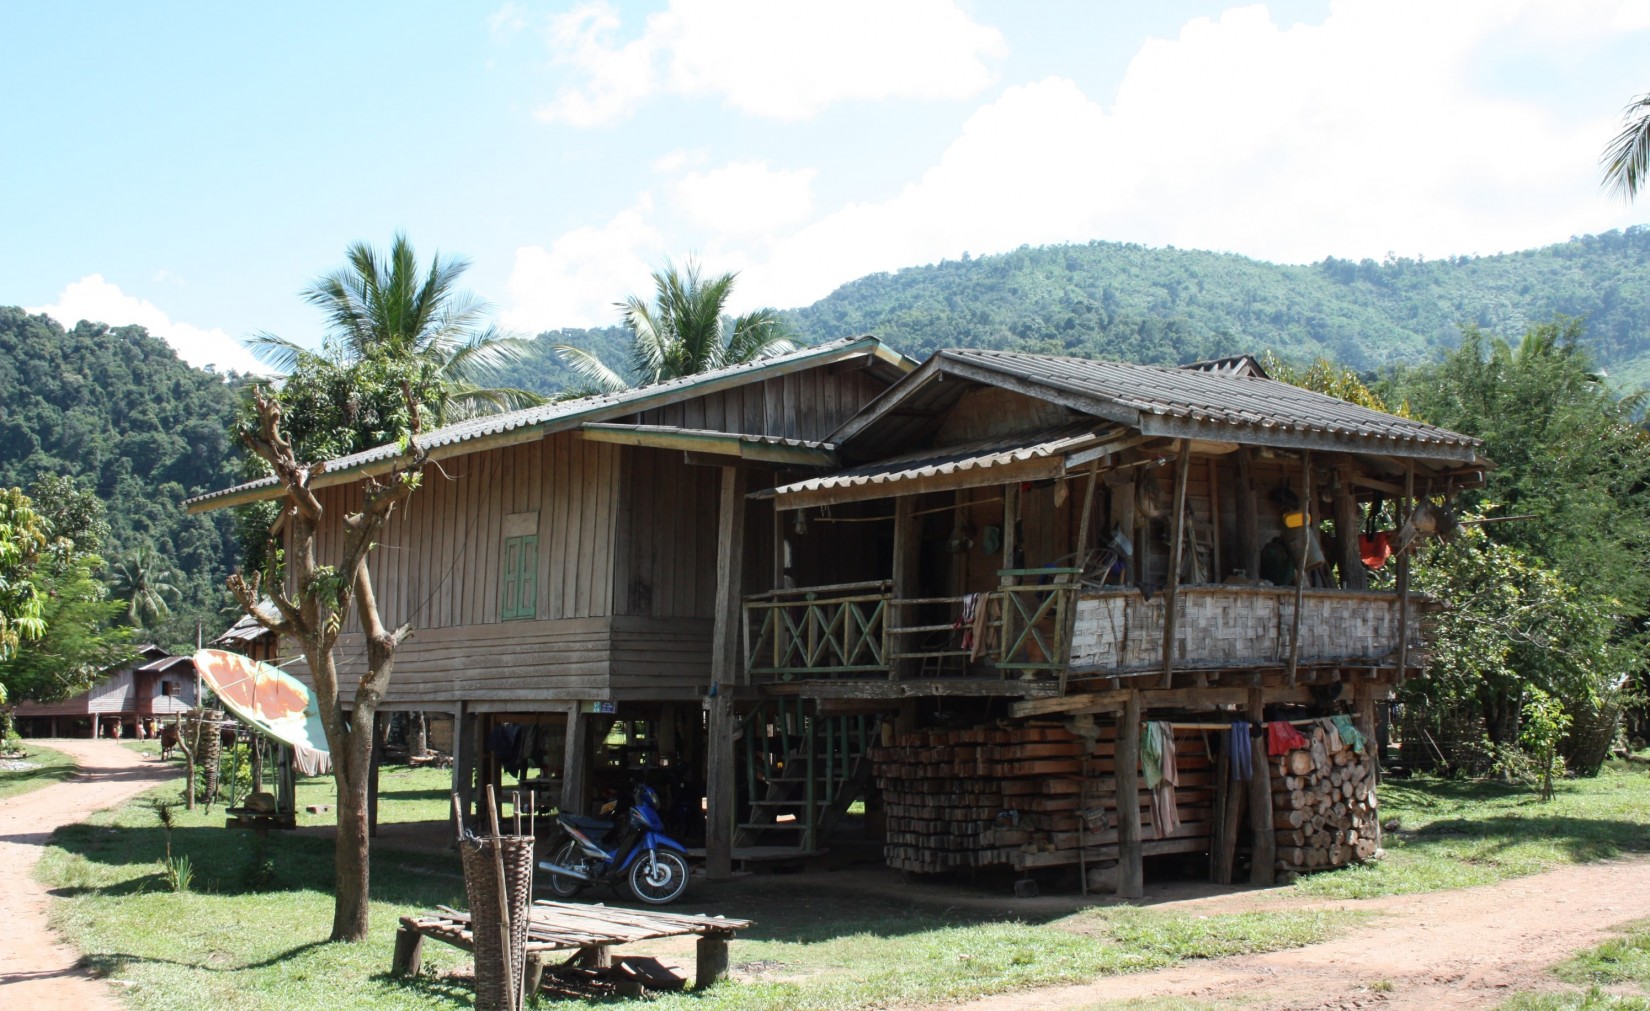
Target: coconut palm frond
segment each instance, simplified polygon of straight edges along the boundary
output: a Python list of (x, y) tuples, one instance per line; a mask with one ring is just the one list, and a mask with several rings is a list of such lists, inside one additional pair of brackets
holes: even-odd
[(802, 346), (789, 322), (773, 308), (765, 307), (734, 318), (729, 328), (726, 357), (727, 364), (743, 363), (794, 351)]
[(314, 352), (286, 339), (267, 332), (260, 332), (243, 341), (243, 345), (261, 362), (278, 372), (288, 374), (294, 371), (303, 360), (314, 356)]
[(1605, 188), (1629, 201), (1633, 200), (1650, 177), (1650, 93), (1633, 101), (1623, 111), (1624, 127), (1609, 143), (1600, 159), (1604, 166), (1603, 184)]
[(632, 386), (591, 352), (568, 345), (554, 345), (551, 350), (559, 362), (581, 380), (581, 388), (591, 391), (580, 395), (590, 395), (594, 393), (617, 393), (628, 389)]

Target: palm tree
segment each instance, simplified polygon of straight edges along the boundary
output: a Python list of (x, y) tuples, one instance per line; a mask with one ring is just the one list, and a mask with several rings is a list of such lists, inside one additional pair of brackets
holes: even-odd
[[(623, 312), (623, 324), (632, 332), (629, 371), (638, 379), (634, 385), (643, 386), (796, 350), (799, 345), (785, 320), (773, 308), (763, 308), (737, 317), (727, 317), (724, 311), (736, 278), (734, 272), (704, 279), (696, 262), (690, 259), (683, 271), (669, 263), (653, 275), (656, 291), (652, 305), (635, 295), (615, 305)], [(586, 384), (576, 395), (630, 389), (633, 384), (589, 351), (567, 345), (553, 346), (555, 357)]]
[(166, 618), (170, 613), (169, 601), (176, 602), (181, 598), (181, 592), (168, 581), (178, 576), (149, 546), (143, 546), (129, 553), (111, 566), (112, 589), (116, 597), (128, 600), (126, 618), (132, 626), (145, 626)]
[(1609, 144), (1600, 159), (1604, 166), (1604, 184), (1609, 190), (1620, 194), (1629, 201), (1633, 200), (1650, 175), (1650, 93), (1633, 100), (1623, 111), (1625, 125)]
[(470, 265), (468, 260), (432, 258), (428, 273), (421, 276), (417, 258), (404, 233), (395, 234), (388, 258), (383, 258), (367, 243), (355, 243), (347, 251), (348, 266), (314, 280), (301, 294), (306, 301), (324, 312), (329, 323), (321, 352), (314, 352), (273, 334), (261, 333), (245, 342), (258, 358), (282, 373), (291, 373), (307, 358), (321, 358), (334, 367), (350, 368), (375, 357), (426, 364), (442, 392), (430, 406), (440, 423), (541, 403), (540, 396), (520, 389), (484, 386), (498, 377), (504, 367), (521, 359), (530, 342), (504, 333), (484, 321), (492, 306), (457, 288), (458, 278)]

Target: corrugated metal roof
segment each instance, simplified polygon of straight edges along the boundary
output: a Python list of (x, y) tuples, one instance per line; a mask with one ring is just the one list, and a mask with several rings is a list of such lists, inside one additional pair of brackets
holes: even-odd
[(586, 430), (617, 432), (633, 432), (639, 435), (677, 435), (708, 438), (765, 446), (813, 449), (831, 452), (836, 447), (833, 443), (777, 436), (663, 425), (629, 424), (587, 422), (582, 427)]
[(807, 479), (778, 488), (773, 493), (779, 497), (829, 489), (889, 485), (904, 481), (985, 469), (1040, 458), (1051, 458), (1095, 444), (1104, 436), (1116, 432), (1116, 426), (1090, 420), (1034, 432), (1003, 436), (906, 454), (825, 476)]
[(1138, 413), (1142, 420), (1160, 416), (1229, 426), (1395, 440), (1468, 448), (1483, 445), (1480, 440), (1431, 425), (1363, 407), (1268, 378), (1186, 369), (994, 351), (966, 349), (939, 352), (944, 358), (1111, 403)]
[(192, 665), (192, 658), (188, 656), (178, 655), (164, 657), (138, 667), (136, 671), (146, 673), (159, 673), (180, 665)]
[(1223, 373), (1270, 378), (1261, 363), (1252, 354), (1237, 355), (1182, 364), (1179, 368), (1189, 370)]
[[(232, 626), (209, 644), (214, 645), (229, 643), (247, 643), (272, 634), (251, 615), (242, 615)], [(257, 610), (268, 617), (270, 621), (279, 621), (281, 617), (272, 600), (265, 598), (256, 605)]]
[[(870, 335), (839, 339), (786, 354), (630, 390), (541, 405), (501, 414), (478, 417), (425, 432), (419, 441), (433, 459), (457, 454), (437, 451), (475, 440), (519, 430), (533, 430), (548, 434), (588, 421), (645, 410), (659, 402), (686, 398), (707, 387), (758, 380), (811, 361), (868, 354), (904, 373), (915, 364), (890, 349), (876, 338)], [(387, 444), (326, 462), (326, 474), (333, 475), (360, 471), (395, 460), (402, 453), (396, 444)], [(273, 476), (189, 498), (183, 504), (195, 511), (223, 499), (252, 500), (245, 496), (268, 491), (271, 498), (278, 484)]]
[(1487, 463), (1479, 454), (1481, 440), (1255, 375), (973, 349), (949, 349), (940, 352), (832, 435), (846, 454), (856, 455), (885, 446), (908, 445), (961, 395), (955, 384), (934, 381), (944, 375), (1012, 389), (1134, 428), (1146, 435), (1436, 458), (1474, 464)]

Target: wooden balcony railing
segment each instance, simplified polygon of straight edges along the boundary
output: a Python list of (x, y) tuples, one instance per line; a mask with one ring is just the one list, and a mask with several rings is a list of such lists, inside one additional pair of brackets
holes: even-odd
[[(1001, 570), (1003, 585), (996, 590), (964, 597), (895, 598), (887, 580), (773, 591), (746, 597), (744, 629), (748, 679), (754, 680), (830, 677), (963, 675), (988, 664), (1004, 677), (1039, 671), (1064, 674), (1077, 593), (1076, 569)], [(943, 608), (949, 619), (941, 623), (915, 624), (917, 614)], [(966, 602), (983, 611), (977, 622), (962, 623)]]

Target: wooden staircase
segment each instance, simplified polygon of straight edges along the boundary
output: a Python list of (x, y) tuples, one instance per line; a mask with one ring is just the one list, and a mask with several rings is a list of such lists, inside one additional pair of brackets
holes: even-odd
[(877, 716), (862, 715), (821, 715), (814, 700), (781, 697), (765, 700), (742, 721), (746, 796), (750, 799), (734, 840), (734, 858), (746, 861), (795, 859), (822, 853), (827, 838), (869, 782), (871, 764), (866, 754), (880, 732)]

